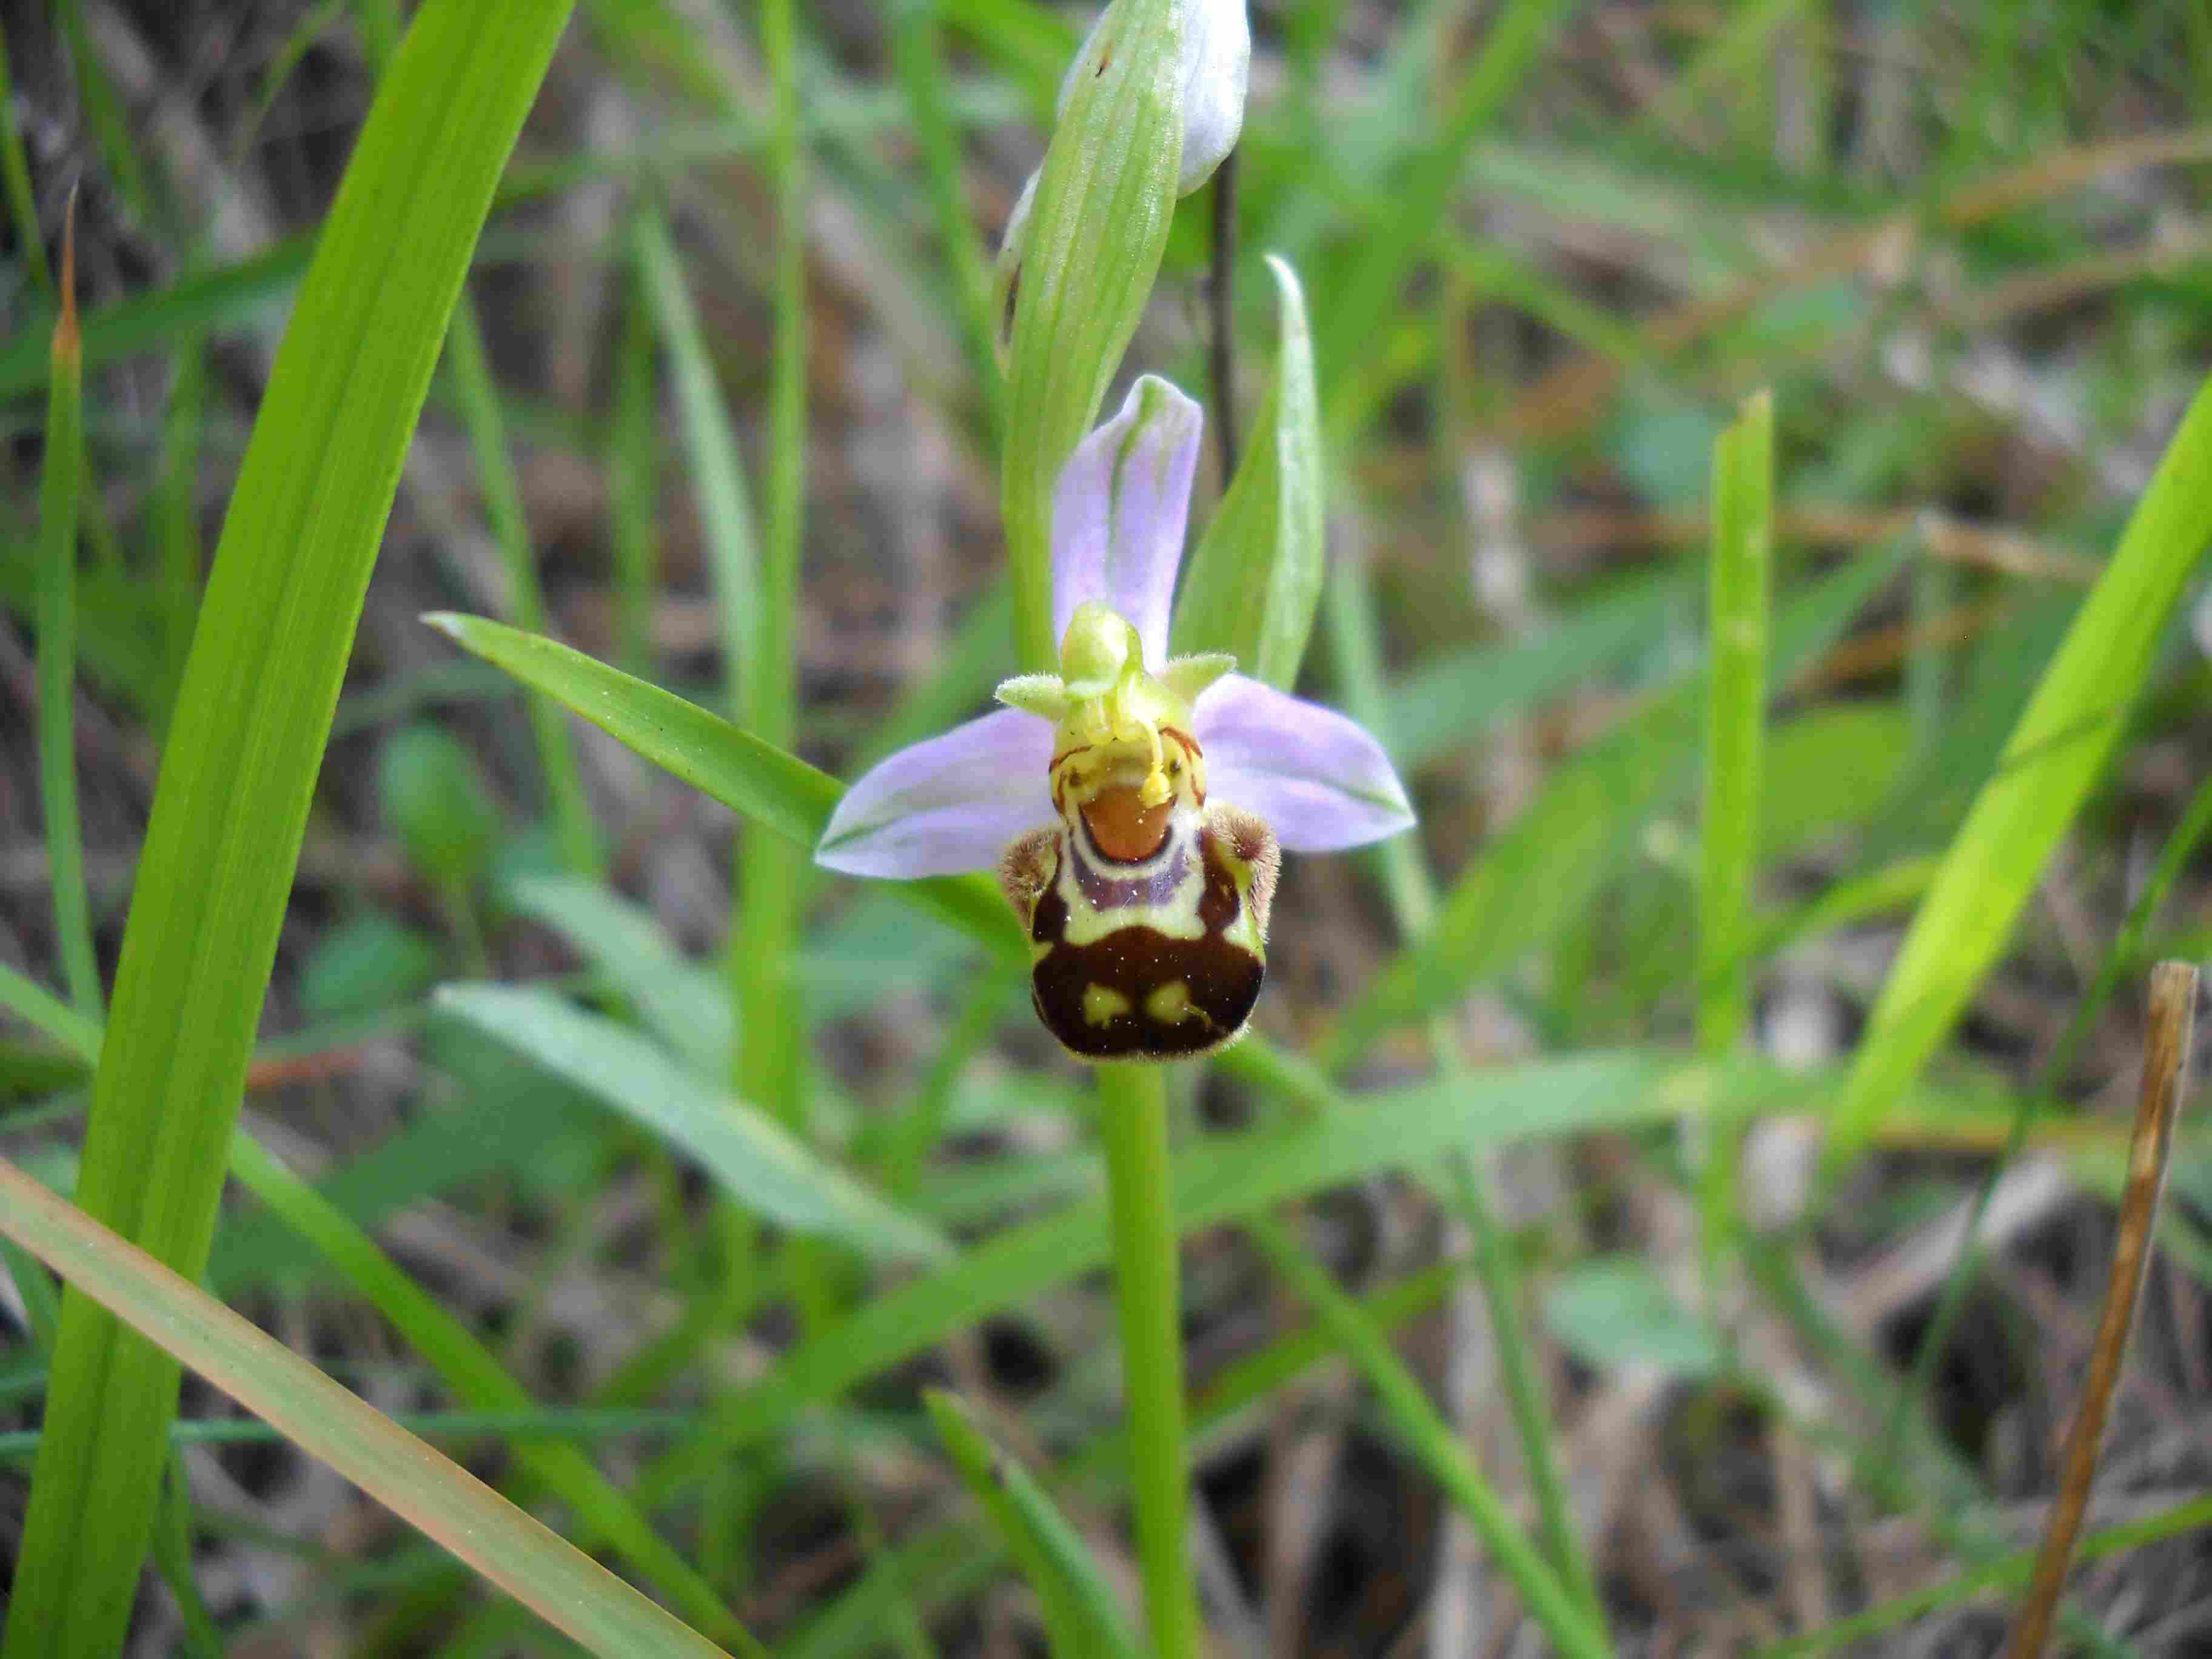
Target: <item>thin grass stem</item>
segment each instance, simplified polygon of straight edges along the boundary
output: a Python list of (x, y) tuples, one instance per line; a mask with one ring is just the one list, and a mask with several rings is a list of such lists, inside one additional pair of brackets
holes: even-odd
[(1106, 1158), (1116, 1298), (1120, 1322), (1136, 1532), (1149, 1627), (1157, 1659), (1193, 1659), (1200, 1651), (1201, 1626), (1189, 1553), (1177, 1236), (1173, 1213), (1167, 1100), (1163, 1072), (1155, 1066), (1108, 1064), (1097, 1069), (1099, 1129)]
[(1612, 1650), (1607, 1638), (1534, 1548), (1451, 1427), (1355, 1302), (1270, 1218), (1256, 1216), (1247, 1222), (1247, 1231), (1322, 1322), (1331, 1328), (1382, 1399), (1391, 1420), (1408, 1438), (1424, 1466), (1472, 1522), (1559, 1651), (1582, 1659), (1599, 1659)]
[[(455, 307), (447, 341), (447, 362), (472, 447), (487, 514), (507, 577), (510, 613), (514, 624), (535, 634), (545, 631), (546, 614), (543, 589), (532, 555), (526, 515), (507, 440), (506, 425), (473, 303), (465, 293)], [(566, 862), (580, 875), (603, 872), (605, 853), (590, 807), (568, 720), (553, 700), (533, 691), (526, 699), (533, 739)]]
[[(1716, 441), (1712, 459), (1712, 520), (1708, 579), (1708, 674), (1705, 694), (1702, 842), (1698, 895), (1697, 1047), (1708, 1060), (1724, 1057), (1742, 1040), (1750, 1013), (1752, 975), (1744, 945), (1753, 923), (1753, 896), (1759, 852), (1771, 605), (1773, 481), (1773, 413), (1771, 396), (1763, 391), (1747, 400), (1738, 420)], [(1716, 1120), (1701, 1126), (1705, 1144), (1699, 1177), (1699, 1229), (1708, 1299), (1722, 1306), (1723, 1274), (1740, 1236), (1736, 1211), (1744, 1125)]]
[[(1462, 1151), (1452, 1160), (1454, 1188), (1474, 1244), (1474, 1259), (1522, 1458), (1536, 1501), (1547, 1552), (1582, 1615), (1603, 1637), (1607, 1625), (1596, 1576), (1576, 1525), (1537, 1364), (1522, 1325), (1523, 1299), (1517, 1269), (1488, 1201), (1489, 1171), (1473, 1154)], [(1331, 570), (1324, 590), (1335, 655), (1347, 708), (1372, 729), (1387, 735), (1376, 620), (1356, 568), (1341, 560)], [(1413, 836), (1399, 836), (1380, 848), (1384, 891), (1397, 925), (1410, 944), (1428, 934), (1437, 911), (1434, 880)], [(1441, 1078), (1455, 1082), (1466, 1074), (1465, 1054), (1449, 1020), (1438, 1016), (1427, 1024), (1432, 1060)]]
[(2067, 1436), (2058, 1492), (2038, 1552), (2034, 1573), (2008, 1643), (2010, 1659), (2039, 1659), (2045, 1646), (2095, 1475), (2106, 1420), (2123, 1364), (2149, 1257), (2155, 1221), (2182, 1101), (2193, 1034), (2200, 973), (2193, 963), (2168, 960), (2152, 970), (2138, 1109), (2130, 1150), (2128, 1175), (2106, 1297), (2079, 1407)]
[(16, 115), (4, 26), (0, 26), (0, 184), (3, 184), (18, 250), (41, 292), (52, 295), (54, 283), (44, 242), (25, 149)]
[(103, 1006), (90, 914), (79, 811), (74, 742), (77, 552), (83, 448), (81, 339), (75, 294), (75, 202), (72, 197), (62, 258), (60, 310), (52, 340), (52, 365), (40, 501), (40, 568), (36, 661), (42, 794), (58, 948), (71, 1004), (81, 1015), (97, 1020)]

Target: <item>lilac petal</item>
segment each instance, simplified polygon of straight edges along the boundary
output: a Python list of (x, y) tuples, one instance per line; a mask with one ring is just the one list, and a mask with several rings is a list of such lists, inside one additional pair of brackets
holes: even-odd
[(1305, 852), (1332, 852), (1384, 838), (1410, 827), (1415, 820), (1402, 786), (1378, 742), (1364, 727), (1342, 714), (1274, 690), (1246, 676), (1231, 673), (1206, 690), (1194, 706), (1196, 736), (1204, 752), (1209, 798), (1249, 811), (1267, 822), (1285, 848)]
[(1119, 412), (1084, 440), (1064, 466), (1055, 488), (1053, 532), (1054, 639), (1057, 646), (1077, 605), (1088, 599), (1102, 603), (1136, 626), (1148, 665), (1165, 659), (1170, 606), (1181, 556), (1203, 416), (1198, 404), (1165, 380), (1148, 374), (1137, 380)]
[(1031, 714), (1010, 708), (992, 713), (893, 754), (865, 774), (840, 799), (815, 853), (817, 863), (847, 873), (876, 878), (911, 878), (991, 867), (1013, 840), (1053, 818), (1048, 775), (1054, 739), (1052, 725)]

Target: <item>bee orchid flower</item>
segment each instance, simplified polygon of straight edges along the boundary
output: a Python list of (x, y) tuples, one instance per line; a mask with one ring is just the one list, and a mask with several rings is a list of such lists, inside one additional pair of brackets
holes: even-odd
[(1120, 411), (1079, 446), (1057, 480), (1053, 524), (1054, 629), (1060, 641), (1059, 674), (1018, 677), (997, 688), (1005, 708), (896, 753), (864, 775), (840, 800), (815, 854), (819, 864), (856, 876), (908, 878), (995, 867), (1031, 945), (1033, 1000), (1047, 1028), (1071, 1051), (1091, 1060), (1171, 1059), (1211, 1052), (1242, 1032), (1258, 995), (1279, 850), (1334, 852), (1389, 836), (1414, 822), (1404, 789), (1376, 739), (1352, 719), (1237, 673), (1224, 654), (1168, 659), (1169, 622), (1202, 422), (1199, 406), (1168, 382), (1148, 375), (1136, 382)]

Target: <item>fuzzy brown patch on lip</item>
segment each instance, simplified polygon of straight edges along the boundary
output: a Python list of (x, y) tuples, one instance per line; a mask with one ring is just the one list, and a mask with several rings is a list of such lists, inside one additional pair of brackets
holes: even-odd
[(1080, 809), (1093, 843), (1105, 858), (1124, 863), (1140, 862), (1157, 854), (1169, 836), (1175, 803), (1172, 798), (1155, 807), (1144, 806), (1138, 787), (1117, 785), (1101, 791)]

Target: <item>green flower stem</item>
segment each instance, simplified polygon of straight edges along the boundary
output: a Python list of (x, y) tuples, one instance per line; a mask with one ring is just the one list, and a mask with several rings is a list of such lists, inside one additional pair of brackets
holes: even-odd
[(1163, 1072), (1153, 1065), (1109, 1064), (1097, 1068), (1099, 1126), (1106, 1161), (1139, 1564), (1146, 1590), (1147, 1621), (1158, 1659), (1190, 1659), (1200, 1651), (1200, 1624), (1188, 1548), (1188, 1509), (1176, 1231), (1172, 1210), (1167, 1101)]

